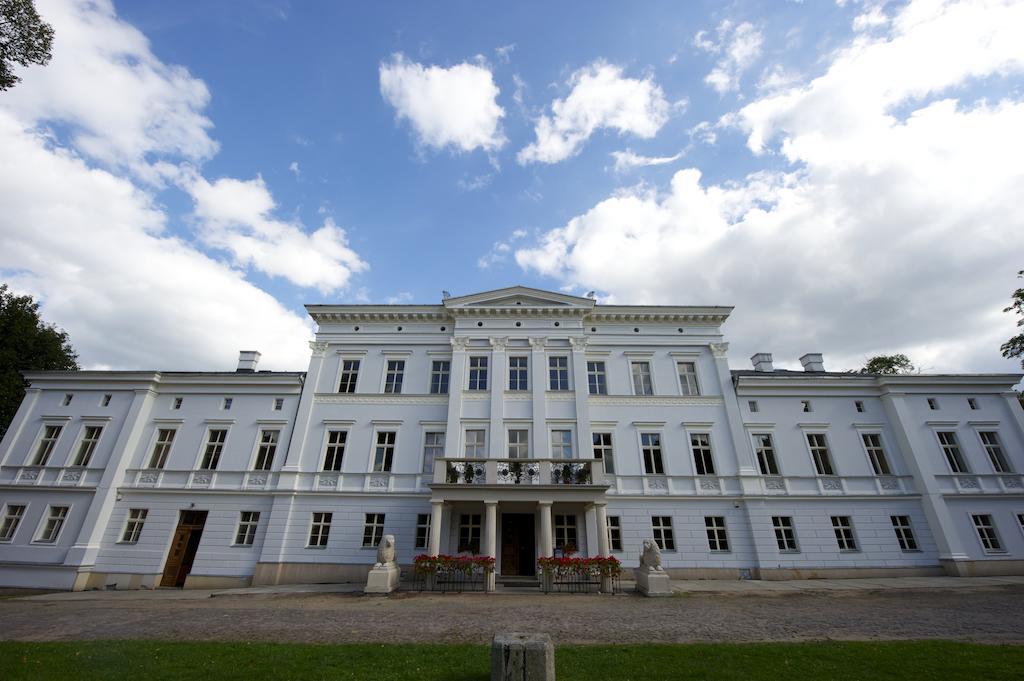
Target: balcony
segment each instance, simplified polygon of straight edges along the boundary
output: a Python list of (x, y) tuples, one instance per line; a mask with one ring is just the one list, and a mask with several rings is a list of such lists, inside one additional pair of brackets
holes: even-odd
[(433, 483), (443, 485), (472, 486), (504, 486), (519, 487), (542, 486), (574, 487), (604, 485), (604, 473), (601, 460), (533, 459), (455, 459), (447, 458), (436, 461)]

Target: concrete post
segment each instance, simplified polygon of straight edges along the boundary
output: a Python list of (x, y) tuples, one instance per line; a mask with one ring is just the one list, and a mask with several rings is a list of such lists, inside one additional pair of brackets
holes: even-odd
[(552, 502), (548, 501), (539, 501), (541, 520), (541, 553), (542, 557), (549, 557), (553, 555), (553, 533), (552, 510)]
[(443, 520), (443, 512), (444, 502), (439, 500), (432, 500), (431, 505), (431, 519), (429, 549), (429, 555), (435, 556), (440, 554), (441, 534)]
[(548, 634), (500, 633), (493, 636), (491, 652), (491, 681), (554, 681), (555, 675), (553, 644)]
[[(485, 501), (485, 523), (484, 532), (485, 547), (484, 554), (492, 558), (496, 558), (497, 530), (497, 501)], [(487, 591), (495, 591), (495, 570), (487, 574), (485, 587)]]

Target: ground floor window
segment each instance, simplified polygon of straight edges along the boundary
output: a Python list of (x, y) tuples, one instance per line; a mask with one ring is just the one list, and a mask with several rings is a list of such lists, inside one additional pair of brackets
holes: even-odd
[(21, 505), (7, 504), (0, 528), (0, 541), (7, 542), (12, 541), (26, 509), (26, 505)]
[(564, 552), (574, 552), (578, 550), (576, 516), (567, 514), (556, 514), (554, 527), (555, 531), (555, 548), (560, 549)]
[(1004, 551), (1002, 544), (996, 530), (992, 516), (988, 514), (974, 514), (971, 517), (980, 541), (983, 547), (986, 552), (1000, 553)]
[(148, 514), (148, 509), (129, 509), (128, 517), (121, 540), (124, 543), (134, 544), (138, 542), (143, 526)]
[(428, 547), (430, 531), (431, 519), (431, 514), (418, 514), (417, 519), (415, 539), (415, 544), (414, 548), (419, 549), (424, 549)]
[(713, 552), (728, 552), (729, 548), (725, 517), (705, 517), (705, 525), (709, 548)]
[(331, 523), (333, 514), (329, 512), (314, 512), (312, 515), (312, 520), (309, 539), (307, 546), (310, 547), (322, 548), (327, 546)]
[(377, 547), (383, 537), (384, 528), (385, 514), (381, 513), (366, 513), (365, 518), (362, 545), (364, 547)]
[(672, 525), (672, 520), (670, 516), (652, 516), (652, 524), (653, 536), (660, 549), (664, 551), (674, 551), (675, 549)]
[(36, 541), (43, 543), (56, 543), (66, 519), (69, 511), (69, 507), (63, 506), (51, 506), (44, 525), (40, 534)]
[(772, 516), (772, 521), (779, 552), (798, 552), (798, 548), (793, 521), (791, 517)]
[(615, 516), (609, 516), (607, 519), (607, 527), (609, 539), (609, 546), (612, 551), (622, 551), (621, 523), (619, 517)]
[(481, 521), (481, 514), (461, 514), (460, 519), (458, 552), (468, 552), (476, 555), (480, 553)]
[(918, 551), (918, 545), (912, 529), (909, 516), (904, 515), (894, 516), (891, 516), (892, 525), (901, 549), (903, 552), (911, 552)]
[(260, 513), (253, 511), (241, 511), (238, 525), (236, 531), (235, 545), (249, 546), (253, 545), (255, 536), (259, 521)]
[(832, 516), (831, 521), (840, 551), (849, 552), (853, 552), (858, 550), (853, 528), (851, 516)]

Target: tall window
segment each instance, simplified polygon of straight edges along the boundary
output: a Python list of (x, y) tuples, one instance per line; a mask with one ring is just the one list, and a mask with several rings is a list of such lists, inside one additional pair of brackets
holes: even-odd
[(235, 545), (248, 546), (253, 545), (257, 529), (260, 516), (260, 512), (252, 511), (241, 511), (238, 525), (236, 529)]
[(952, 431), (943, 431), (937, 433), (941, 448), (944, 454), (950, 468), (953, 473), (968, 473), (969, 469), (963, 456), (961, 451), (956, 433)]
[(636, 395), (653, 395), (653, 387), (650, 363), (646, 361), (631, 362), (631, 370), (634, 393)]
[(528, 357), (524, 356), (511, 356), (508, 358), (509, 366), (509, 391), (524, 391), (528, 390)]
[(431, 514), (418, 514), (417, 518), (414, 549), (425, 549), (429, 546), (429, 541), (431, 522)]
[(62, 431), (62, 426), (58, 425), (46, 425), (36, 453), (33, 465), (42, 466), (46, 465), (52, 453), (56, 443)]
[(24, 514), (26, 509), (26, 505), (8, 504), (5, 509), (4, 515), (0, 527), (0, 542), (9, 542), (13, 540)]
[(50, 506), (45, 523), (36, 541), (42, 543), (55, 543), (59, 536), (68, 514), (69, 507), (63, 506)]
[(73, 465), (76, 466), (88, 466), (103, 430), (103, 426), (86, 426)]
[(121, 540), (122, 543), (137, 544), (146, 519), (148, 515), (148, 509), (129, 509), (129, 513)]
[(362, 547), (377, 547), (382, 539), (384, 531), (385, 514), (381, 513), (366, 513), (364, 527), (362, 543)]
[(472, 356), (468, 358), (469, 360), (469, 378), (468, 389), (472, 391), (482, 391), (488, 389), (488, 358), (485, 356)]
[(486, 458), (486, 435), (485, 430), (480, 429), (465, 430), (465, 449), (464, 454), (466, 458)]
[(971, 518), (984, 550), (993, 553), (1002, 553), (1004, 549), (995, 528), (994, 522), (992, 516), (988, 514), (973, 514)]
[(360, 360), (352, 359), (344, 359), (342, 362), (342, 368), (338, 392), (341, 393), (355, 393), (360, 365)]
[(792, 517), (774, 516), (772, 518), (773, 527), (779, 551), (782, 552), (798, 552), (798, 548), (793, 521)]
[(674, 551), (675, 549), (672, 525), (672, 520), (670, 516), (652, 516), (652, 527), (653, 537), (662, 551)]
[(997, 432), (993, 431), (981, 431), (979, 435), (988, 456), (995, 472), (1000, 473), (1008, 473), (1012, 471), (1003, 449)]
[(762, 475), (767, 475), (776, 476), (780, 474), (777, 462), (773, 440), (771, 433), (762, 433), (753, 435), (754, 438), (757, 458), (760, 471)]
[(715, 469), (711, 446), (710, 435), (703, 433), (693, 433), (690, 438), (690, 442), (694, 460), (696, 473), (699, 475), (715, 475)]
[(468, 552), (475, 555), (480, 553), (481, 522), (481, 518), (480, 514), (460, 514), (459, 533), (458, 552)]
[(402, 386), (404, 378), (405, 360), (388, 360), (386, 370), (384, 392), (398, 394), (402, 392)]
[(271, 470), (279, 440), (280, 430), (262, 430), (260, 434), (260, 443), (258, 447), (254, 470), (260, 470), (267, 471)]
[(379, 431), (377, 434), (373, 468), (374, 472), (390, 472), (392, 468), (396, 438), (396, 432), (392, 431)]
[(431, 373), (430, 394), (448, 394), (450, 377), (451, 362), (447, 360), (436, 360), (432, 362)]
[(569, 430), (551, 430), (551, 457), (558, 459), (569, 459), (573, 458), (572, 441), (572, 432)]
[(918, 545), (911, 526), (910, 517), (905, 515), (895, 515), (890, 517), (893, 528), (902, 551), (907, 552), (911, 552), (918, 551)]
[(313, 512), (309, 539), (307, 547), (322, 548), (327, 546), (333, 514), (330, 512)]
[(556, 514), (554, 518), (555, 544), (555, 548), (564, 551), (574, 552), (578, 549), (577, 538), (577, 519), (575, 515), (567, 514)]
[(863, 433), (862, 436), (863, 443), (868, 455), (874, 474), (879, 476), (886, 475), (891, 475), (891, 469), (887, 460), (881, 441), (880, 435), (876, 433)]
[(564, 356), (553, 356), (549, 358), (549, 389), (553, 391), (565, 391), (569, 390), (569, 381), (568, 358)]
[(649, 475), (664, 475), (664, 470), (660, 438), (660, 434), (656, 433), (641, 433), (641, 442), (645, 473)]
[(593, 447), (593, 454), (594, 458), (603, 462), (604, 469), (605, 473), (614, 474), (614, 464), (612, 438), (612, 433), (608, 432), (597, 432), (592, 433)]
[(529, 431), (525, 429), (508, 430), (508, 457), (511, 459), (524, 459), (529, 457)]
[(826, 438), (824, 434), (820, 433), (808, 433), (806, 436), (816, 471), (818, 475), (835, 475)]
[(217, 468), (227, 434), (227, 429), (211, 429), (208, 433), (200, 468), (204, 470), (214, 470)]
[(621, 524), (620, 517), (616, 516), (607, 516), (607, 526), (610, 550), (615, 551), (622, 551), (622, 545)]
[(852, 520), (850, 516), (832, 516), (831, 521), (837, 542), (840, 551), (849, 552), (857, 551), (857, 545), (853, 529)]
[(700, 394), (694, 362), (678, 362), (677, 365), (681, 389), (683, 395), (698, 395)]
[(588, 381), (588, 388), (589, 394), (596, 395), (608, 395), (605, 362), (601, 361), (587, 361)]
[(710, 551), (715, 552), (729, 552), (729, 547), (725, 519), (725, 517), (715, 516), (705, 517), (705, 527)]
[(444, 457), (445, 432), (433, 431), (425, 433), (424, 439), (423, 472), (429, 474), (433, 472), (436, 459)]
[(347, 438), (347, 431), (339, 430), (329, 430), (327, 436), (327, 441), (323, 466), (323, 471), (332, 471), (336, 472), (341, 471)]
[(176, 432), (174, 429), (158, 429), (157, 437), (149, 464), (149, 468), (157, 469), (161, 469), (165, 466)]

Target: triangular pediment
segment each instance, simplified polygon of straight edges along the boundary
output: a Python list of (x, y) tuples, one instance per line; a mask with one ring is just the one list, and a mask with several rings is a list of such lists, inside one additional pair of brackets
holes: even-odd
[(591, 309), (595, 303), (593, 299), (519, 286), (507, 288), (450, 298), (444, 301), (444, 305), (450, 309), (488, 307), (545, 307), (580, 308)]

